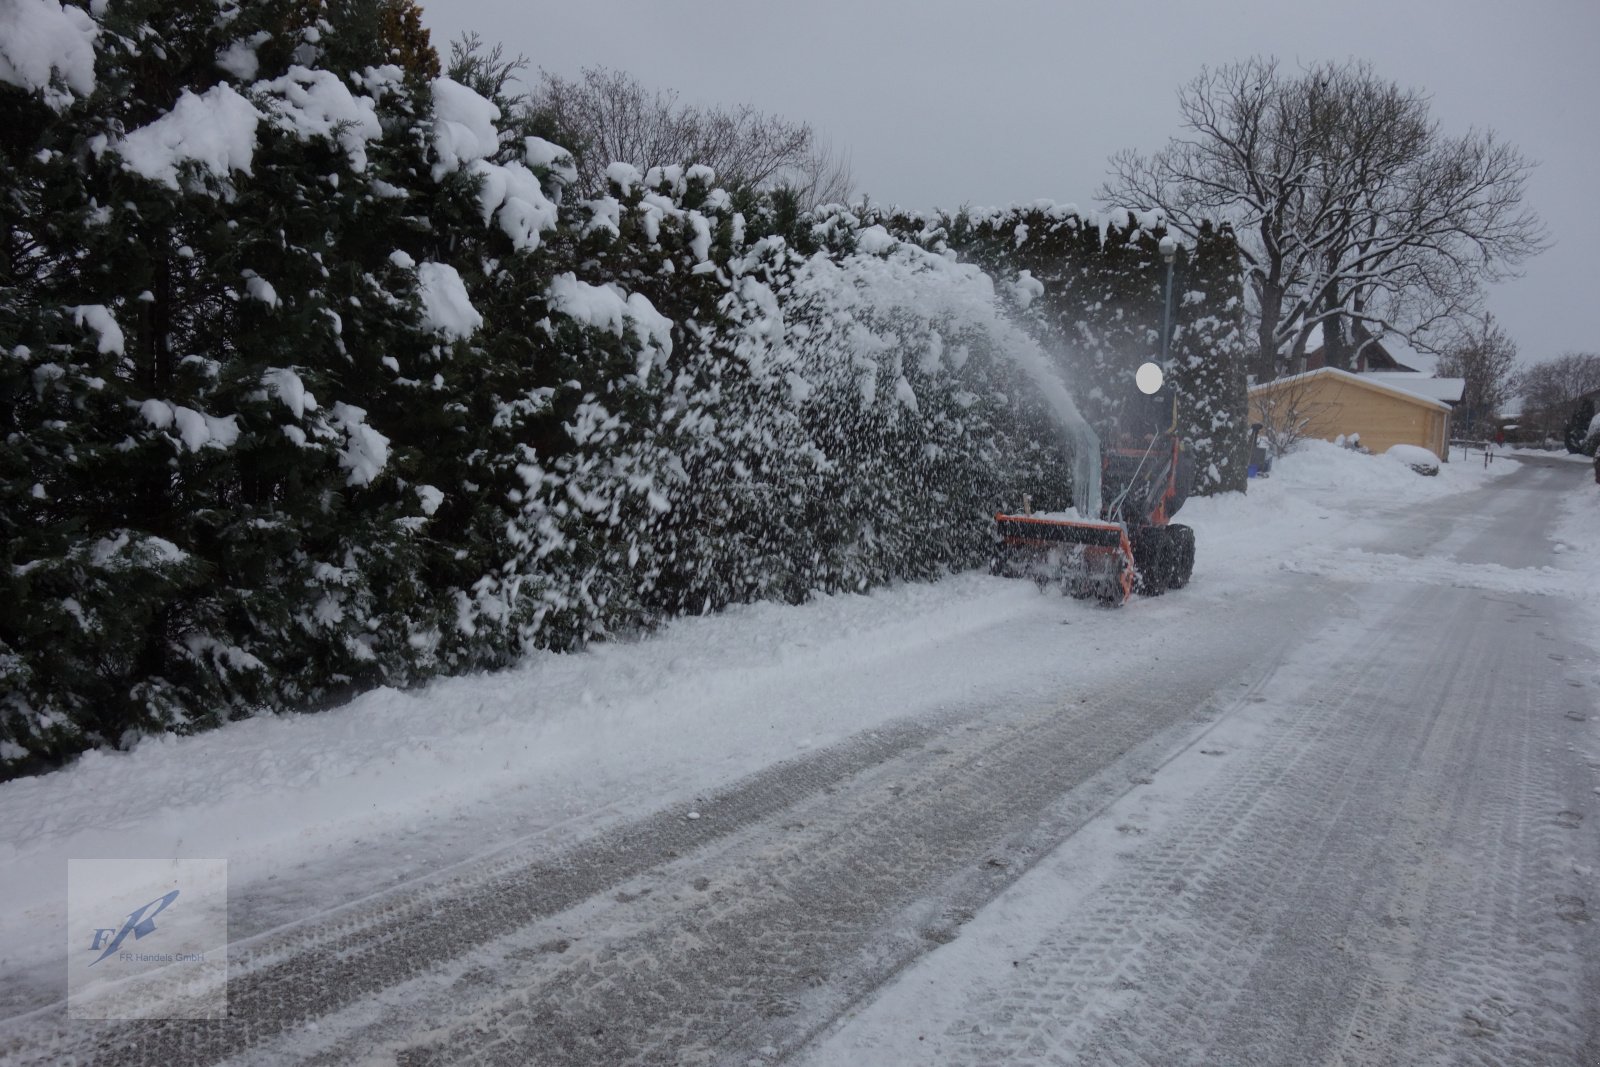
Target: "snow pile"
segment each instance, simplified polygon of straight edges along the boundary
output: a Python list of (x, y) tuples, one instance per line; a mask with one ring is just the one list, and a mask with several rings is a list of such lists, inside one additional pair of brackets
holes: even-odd
[(559, 184), (568, 185), (577, 180), (577, 169), (570, 152), (565, 148), (554, 144), (542, 138), (532, 136), (524, 138), (525, 152), (525, 160), (528, 166), (549, 172)]
[(59, 110), (71, 103), (74, 93), (85, 98), (95, 89), (95, 41), (100, 31), (86, 11), (54, 0), (8, 0), (0, 6), (0, 80), (30, 92), (42, 92), (48, 105)]
[(1276, 460), (1268, 482), (1299, 491), (1322, 491), (1335, 490), (1388, 498), (1423, 499), (1459, 491), (1489, 478), (1508, 473), (1512, 469), (1509, 463), (1493, 465), (1486, 471), (1479, 456), (1469, 460), (1441, 464), (1431, 451), (1419, 449), (1431, 462), (1439, 465), (1440, 473), (1437, 479), (1420, 478), (1405, 463), (1383, 457), (1364, 454), (1325, 441), (1307, 440), (1299, 443), (1294, 453)]
[(280, 302), (276, 289), (266, 280), (248, 269), (245, 273), (246, 295), (250, 298), (261, 302), (272, 308), (277, 308)]
[(270, 40), (271, 35), (265, 31), (260, 31), (246, 39), (234, 41), (218, 53), (216, 61), (217, 67), (232, 75), (241, 82), (248, 82), (255, 79), (259, 71), (259, 61), (256, 50), (262, 44)]
[(193, 163), (218, 178), (225, 178), (233, 171), (251, 174), (260, 111), (228, 85), (215, 85), (199, 96), (185, 89), (171, 111), (153, 122), (131, 132), (115, 147), (128, 170), (177, 190), (180, 168), (184, 163)]
[[(220, 179), (234, 171), (251, 174), (259, 124), (263, 120), (299, 139), (323, 138), (336, 142), (345, 153), (352, 171), (367, 168), (366, 145), (383, 134), (371, 97), (355, 95), (333, 72), (292, 66), (284, 76), (255, 83), (249, 90), (261, 101), (262, 109), (227, 84), (216, 85), (199, 95), (185, 89), (172, 109), (162, 117), (130, 133), (115, 146), (127, 169), (176, 189), (182, 164), (193, 163)], [(250, 65), (234, 56), (236, 69), (254, 69), (253, 51)]]
[(263, 376), (263, 382), (277, 398), (281, 400), (297, 420), (303, 419), (307, 411), (316, 411), (318, 406), (315, 397), (307, 390), (303, 381), (294, 370), (283, 368), (271, 368)]
[(1438, 471), (1440, 460), (1431, 450), (1417, 446), (1405, 444), (1398, 444), (1389, 448), (1384, 454), (1388, 458), (1406, 465), (1418, 473)]

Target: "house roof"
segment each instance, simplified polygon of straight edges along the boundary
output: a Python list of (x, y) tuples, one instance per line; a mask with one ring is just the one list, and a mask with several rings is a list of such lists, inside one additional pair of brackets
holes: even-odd
[[(1404, 344), (1404, 339), (1395, 334), (1386, 334), (1376, 338), (1360, 321), (1353, 324), (1351, 341), (1359, 354), (1355, 359), (1365, 367), (1358, 367), (1358, 372), (1364, 373), (1376, 368), (1386, 371), (1415, 372), (1420, 364), (1405, 361), (1402, 352), (1416, 359), (1417, 354)], [(1326, 364), (1324, 331), (1321, 323), (1312, 328), (1305, 342), (1305, 365), (1311, 368), (1319, 368)]]
[(1419, 372), (1410, 373), (1381, 371), (1370, 371), (1362, 376), (1370, 380), (1451, 404), (1459, 403), (1463, 397), (1466, 383), (1464, 378), (1447, 378), (1435, 377)]
[(1295, 375), (1276, 379), (1250, 387), (1249, 392), (1254, 394), (1275, 389), (1298, 382), (1303, 382), (1320, 377), (1330, 377), (1334, 380), (1373, 390), (1418, 404), (1422, 406), (1448, 412), (1452, 410), (1450, 405), (1440, 400), (1394, 384), (1387, 384), (1381, 380), (1381, 375), (1370, 373), (1358, 375), (1344, 370), (1325, 367)]
[(1438, 357), (1415, 348), (1401, 334), (1390, 332), (1384, 334), (1381, 342), (1393, 360), (1399, 364), (1407, 366), (1424, 375), (1430, 375), (1435, 372), (1438, 361)]

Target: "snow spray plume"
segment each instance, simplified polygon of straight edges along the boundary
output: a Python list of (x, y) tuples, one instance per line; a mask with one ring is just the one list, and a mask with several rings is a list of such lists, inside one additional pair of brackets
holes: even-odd
[(1002, 346), (1007, 355), (1030, 379), (1050, 406), (1065, 431), (1073, 449), (1073, 503), (1080, 519), (1097, 520), (1101, 495), (1100, 480), (1100, 443), (1097, 435), (1083, 416), (1059, 377), (1045, 360), (1041, 349), (1034, 345)]

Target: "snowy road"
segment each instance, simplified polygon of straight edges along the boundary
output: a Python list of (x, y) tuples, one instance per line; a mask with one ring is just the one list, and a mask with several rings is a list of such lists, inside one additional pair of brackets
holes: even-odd
[[(1600, 959), (1596, 782), (1600, 781), (1592, 651), (1565, 638), (1582, 624), (1566, 600), (1465, 588), (1382, 582), (1346, 588), (1342, 612), (1275, 668), (1217, 728), (1038, 866), (963, 931), (961, 942), (913, 967), (886, 995), (839, 1025), (805, 1058), (809, 1063), (1600, 1064)], [(1460, 563), (1520, 567), (1547, 563), (1555, 494), (1573, 489), (1573, 479), (1531, 472), (1496, 492), (1492, 522), (1445, 538)], [(1463, 512), (1451, 507), (1439, 519), (1455, 525)]]
[(1002, 615), (960, 640), (970, 662), (1058, 642), (1065, 659), (988, 693), (961, 691), (932, 711), (896, 717), (892, 690), (860, 683), (865, 729), (658, 808), (535, 835), (455, 864), (292, 925), (263, 918), (234, 947), (227, 1022), (81, 1024), (47, 1007), (0, 1023), (0, 1051), (19, 1062), (188, 1063), (962, 1063), (1598, 1063), (1600, 1048), (1600, 677), (1587, 569), (1569, 567), (1553, 544), (1563, 496), (1583, 487), (1584, 468), (1534, 461), (1501, 482), (1410, 509), (1376, 508), (1361, 517), (1368, 537), (1261, 561), (1212, 543), (1217, 581), (1110, 614), (1068, 601)]

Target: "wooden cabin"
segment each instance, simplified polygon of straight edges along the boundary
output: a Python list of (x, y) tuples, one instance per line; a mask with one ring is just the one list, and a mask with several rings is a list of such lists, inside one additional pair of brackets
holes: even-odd
[(1451, 407), (1450, 403), (1365, 376), (1331, 368), (1323, 368), (1253, 386), (1249, 391), (1251, 421), (1275, 427), (1294, 424), (1302, 427), (1295, 437), (1333, 440), (1358, 434), (1361, 445), (1377, 454), (1398, 443), (1425, 447), (1443, 460), (1448, 457)]

